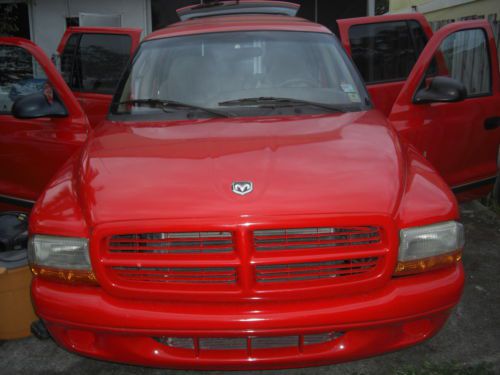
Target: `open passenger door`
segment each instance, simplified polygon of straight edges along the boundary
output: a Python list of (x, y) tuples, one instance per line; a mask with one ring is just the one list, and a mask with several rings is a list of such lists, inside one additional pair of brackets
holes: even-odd
[(62, 75), (68, 85), (74, 93), (89, 118), (90, 123), (93, 128), (106, 117), (114, 92), (123, 72), (140, 42), (142, 30), (133, 28), (99, 27), (70, 27), (65, 32), (57, 50), (60, 60), (60, 66)]
[[(389, 118), (401, 135), (418, 148), (457, 193), (483, 186), (492, 189), (497, 173), (497, 157), (500, 141), (500, 83), (498, 58), (495, 41), (491, 27), (487, 21), (465, 21), (447, 25), (439, 30), (428, 43), (411, 72), (394, 105)], [(441, 66), (437, 71), (432, 63), (437, 60)]]
[(86, 115), (73, 94), (51, 61), (40, 48), (27, 39), (4, 37), (0, 39), (0, 210), (6, 205), (30, 207), (41, 193), (46, 185), (66, 160), (80, 148), (86, 139), (90, 128)]
[(358, 69), (363, 77), (376, 108), (388, 115), (396, 98), (400, 92), (406, 79), (428, 41), (432, 36), (432, 30), (424, 15), (417, 13), (403, 14), (365, 17), (337, 20), (342, 44), (345, 49), (351, 56)]

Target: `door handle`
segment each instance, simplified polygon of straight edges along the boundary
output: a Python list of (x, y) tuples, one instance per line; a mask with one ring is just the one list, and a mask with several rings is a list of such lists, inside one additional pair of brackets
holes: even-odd
[(489, 118), (485, 120), (484, 126), (486, 130), (493, 130), (500, 127), (500, 117), (492, 117), (494, 118)]

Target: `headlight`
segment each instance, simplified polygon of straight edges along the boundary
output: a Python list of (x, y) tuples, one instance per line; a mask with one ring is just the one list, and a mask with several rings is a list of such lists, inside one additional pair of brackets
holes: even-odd
[(400, 245), (399, 249), (398, 262), (395, 273), (397, 275), (407, 275), (431, 270), (454, 264), (461, 260), (463, 245), (464, 247), (464, 229), (462, 224), (453, 221), (422, 227), (418, 227), (401, 230), (400, 235)]
[(35, 235), (30, 239), (29, 254), (30, 262), (34, 265), (63, 269), (74, 270), (91, 270), (88, 248), (88, 240), (81, 238), (57, 237), (53, 236)]
[(77, 282), (90, 283), (95, 284), (96, 280), (92, 270), (89, 253), (88, 239), (40, 235), (35, 235), (30, 238), (28, 249), (28, 253), (31, 267), (34, 274), (41, 277), (73, 283)]

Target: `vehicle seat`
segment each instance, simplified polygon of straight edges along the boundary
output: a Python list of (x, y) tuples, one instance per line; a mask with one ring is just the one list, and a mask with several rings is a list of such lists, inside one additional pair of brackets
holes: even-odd
[[(287, 82), (292, 81), (299, 81), (316, 82), (318, 81), (310, 72), (310, 68), (307, 63), (307, 58), (299, 53), (300, 51), (295, 48), (275, 48), (267, 55), (269, 69), (267, 73), (268, 81), (273, 87), (280, 87)], [(317, 86), (321, 88), (319, 81)]]
[(160, 86), (158, 93), (159, 99), (172, 100), (193, 104), (198, 104), (203, 106), (207, 106), (207, 100), (217, 92), (217, 84), (216, 75), (212, 73), (215, 68), (215, 60), (210, 56), (182, 56), (175, 59), (172, 63), (166, 79)]

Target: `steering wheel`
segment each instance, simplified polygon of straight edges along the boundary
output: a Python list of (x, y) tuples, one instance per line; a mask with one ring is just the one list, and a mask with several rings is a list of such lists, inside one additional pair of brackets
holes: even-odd
[(299, 88), (303, 87), (310, 88), (316, 88), (318, 84), (313, 81), (303, 78), (293, 78), (285, 81), (279, 84), (278, 87), (283, 88), (289, 87), (290, 88), (298, 87)]

